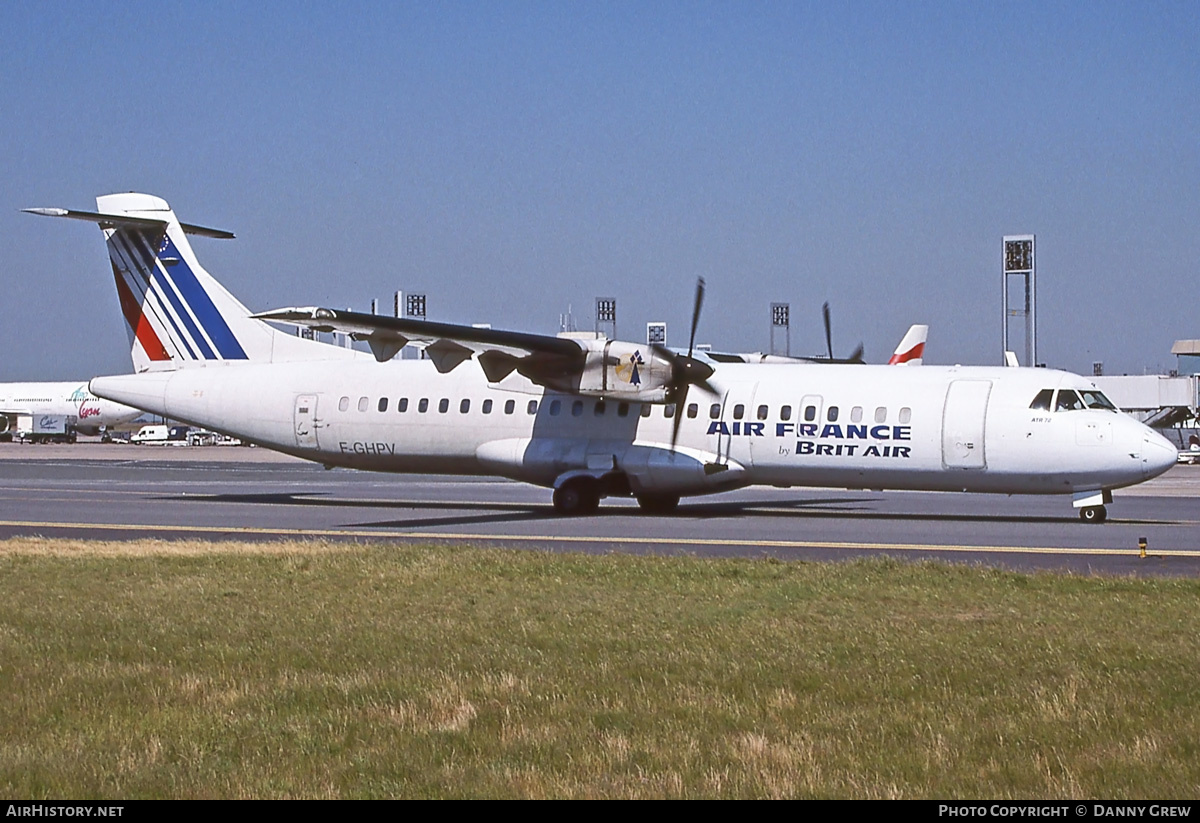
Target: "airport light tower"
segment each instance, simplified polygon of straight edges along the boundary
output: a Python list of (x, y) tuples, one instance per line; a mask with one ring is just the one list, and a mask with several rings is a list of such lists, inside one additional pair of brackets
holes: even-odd
[(616, 323), (617, 319), (616, 306), (616, 298), (610, 297), (596, 297), (595, 302), (595, 331), (598, 338), (602, 331), (608, 329), (612, 340), (616, 338)]
[(790, 307), (788, 303), (771, 302), (770, 307), (771, 315), (770, 338), (770, 354), (778, 354), (776, 343), (776, 331), (782, 328), (785, 341), (784, 356), (790, 356)]
[[(1005, 352), (1011, 351), (1010, 342), (1010, 323), (1019, 317), (1024, 322), (1025, 355), (1020, 365), (1037, 367), (1036, 306), (1036, 270), (1035, 235), (1003, 236), (1002, 260), (1003, 282), (1003, 334), (1002, 363)], [(1018, 294), (1023, 290), (1023, 299), (1014, 304), (1010, 299), (1012, 292), (1013, 278), (1017, 279)]]

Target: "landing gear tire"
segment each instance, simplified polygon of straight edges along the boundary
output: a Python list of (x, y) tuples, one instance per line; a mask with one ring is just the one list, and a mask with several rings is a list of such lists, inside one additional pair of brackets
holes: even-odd
[(635, 497), (642, 511), (648, 514), (668, 514), (675, 511), (680, 501), (680, 495), (641, 494)]
[(576, 480), (567, 483), (555, 490), (552, 498), (554, 507), (557, 514), (565, 516), (575, 516), (592, 514), (599, 508), (600, 495), (595, 483)]
[(1080, 518), (1087, 523), (1104, 523), (1107, 516), (1106, 506), (1100, 505), (1098, 506), (1087, 506), (1080, 509)]

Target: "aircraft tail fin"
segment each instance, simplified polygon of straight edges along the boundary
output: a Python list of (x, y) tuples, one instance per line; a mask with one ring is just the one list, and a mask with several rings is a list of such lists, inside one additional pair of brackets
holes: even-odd
[(165, 200), (148, 194), (124, 193), (98, 196), (96, 213), (58, 209), (27, 209), (32, 213), (96, 222), (104, 232), (122, 313), (128, 327), (134, 371), (164, 370), (220, 362), (271, 362), (305, 359), (330, 359), (356, 355), (352, 350), (294, 337), (251, 317), (251, 312), (200, 265), (187, 238), (188, 234), (227, 239), (235, 237), (232, 233), (179, 222)]
[(889, 361), (889, 365), (909, 365), (918, 366), (923, 363), (923, 355), (929, 326), (913, 324), (909, 329), (894, 352)]

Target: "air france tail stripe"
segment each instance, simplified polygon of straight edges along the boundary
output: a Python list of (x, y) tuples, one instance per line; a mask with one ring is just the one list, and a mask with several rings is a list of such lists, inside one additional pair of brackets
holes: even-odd
[(166, 254), (181, 261), (171, 267), (170, 277), (184, 298), (195, 313), (197, 320), (205, 329), (223, 358), (228, 359), (248, 359), (245, 352), (216, 307), (168, 236), (165, 240), (163, 249)]
[(194, 344), (200, 351), (204, 359), (216, 359), (216, 356), (177, 293), (170, 277), (164, 274), (165, 268), (158, 260), (159, 255), (155, 254), (145, 235), (139, 232), (135, 237), (138, 242), (151, 257), (151, 270), (154, 274), (153, 282), (157, 284), (159, 292), (165, 295), (175, 316), (183, 323)]
[(171, 359), (169, 355), (138, 303), (118, 269), (115, 263), (112, 263), (115, 280), (122, 312), (137, 341), (140, 343), (148, 358), (153, 361), (163, 361)]
[(135, 267), (144, 284), (143, 309), (153, 312), (165, 329), (169, 325), (172, 332), (168, 335), (178, 349), (181, 344), (186, 351), (188, 359), (199, 359), (169, 308), (164, 302), (162, 293), (171, 291), (160, 282), (156, 289), (154, 276), (155, 258), (147, 239), (142, 233), (134, 231), (121, 231), (117, 233), (128, 254), (135, 262)]
[[(186, 350), (189, 358), (195, 359), (195, 355), (180, 334), (174, 321), (161, 305), (161, 301), (153, 295), (145, 262), (138, 259), (138, 248), (127, 230), (118, 230), (109, 237), (110, 259), (115, 263), (119, 261), (124, 281), (132, 296), (138, 301), (141, 313), (154, 329), (156, 320), (157, 329), (162, 332), (167, 332), (165, 340), (176, 352), (177, 357), (185, 353), (180, 348), (180, 342)], [(175, 330), (173, 336), (169, 331), (172, 327)], [(160, 343), (164, 339), (160, 336)]]

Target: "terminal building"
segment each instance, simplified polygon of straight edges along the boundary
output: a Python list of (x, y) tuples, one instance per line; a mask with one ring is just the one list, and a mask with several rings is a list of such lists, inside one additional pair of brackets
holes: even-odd
[(1094, 376), (1093, 381), (1119, 408), (1162, 432), (1166, 436), (1185, 451), (1197, 436), (1196, 423), (1200, 408), (1200, 340), (1177, 340), (1170, 351), (1178, 358), (1177, 367), (1170, 375), (1114, 376)]

